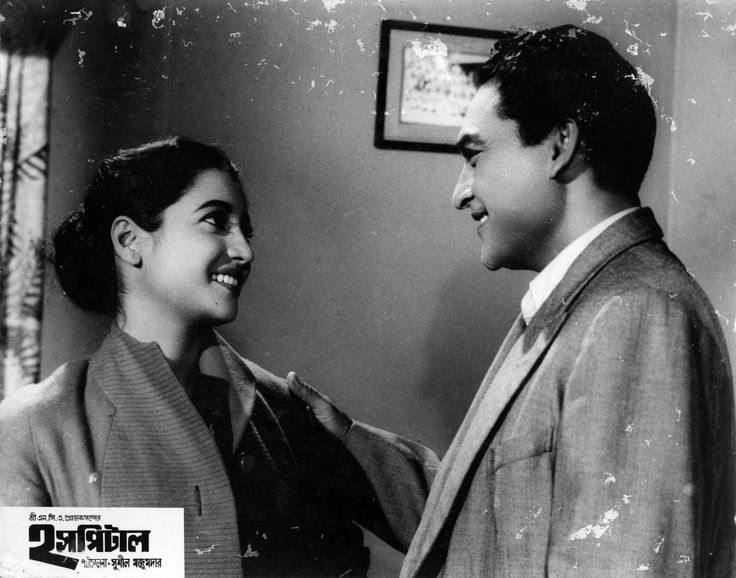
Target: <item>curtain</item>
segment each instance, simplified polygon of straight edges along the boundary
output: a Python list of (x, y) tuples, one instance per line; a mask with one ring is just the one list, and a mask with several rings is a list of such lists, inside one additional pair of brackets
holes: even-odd
[(38, 381), (40, 365), (40, 334), (42, 310), (43, 271), (43, 255), (42, 242), (44, 231), (47, 178), (50, 59), (46, 51), (4, 46), (0, 48), (0, 185), (0, 399), (23, 385)]

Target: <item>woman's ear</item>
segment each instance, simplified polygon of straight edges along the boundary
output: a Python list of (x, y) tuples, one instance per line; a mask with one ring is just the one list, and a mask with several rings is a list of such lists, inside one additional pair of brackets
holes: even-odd
[(130, 218), (126, 216), (119, 216), (113, 222), (111, 226), (111, 238), (116, 256), (125, 262), (135, 267), (140, 267), (142, 263), (141, 246), (141, 239), (145, 232)]
[(575, 120), (568, 119), (555, 128), (549, 136), (551, 147), (549, 174), (549, 178), (566, 181), (571, 179), (565, 177), (565, 175), (573, 166), (579, 146), (579, 130)]

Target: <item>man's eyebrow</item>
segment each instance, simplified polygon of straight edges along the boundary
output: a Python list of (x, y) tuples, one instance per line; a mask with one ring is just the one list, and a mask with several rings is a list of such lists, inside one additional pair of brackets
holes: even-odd
[[(475, 133), (465, 133), (459, 140), (456, 145), (458, 150), (462, 156), (468, 159), (476, 154), (485, 146), (485, 142)], [(469, 148), (474, 147), (476, 148)]]

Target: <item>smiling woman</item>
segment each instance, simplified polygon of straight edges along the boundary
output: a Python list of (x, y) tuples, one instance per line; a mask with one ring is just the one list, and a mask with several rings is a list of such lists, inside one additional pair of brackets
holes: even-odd
[(111, 506), (184, 508), (186, 569), (188, 575), (326, 576), (365, 575), (369, 557), (354, 519), (372, 528), (371, 493), (353, 461), (316, 423), (300, 403), (292, 401), (285, 381), (237, 355), (213, 329), (236, 318), (239, 296), (254, 257), (248, 242), (252, 235), (247, 202), (237, 169), (220, 149), (182, 138), (174, 138), (119, 152), (103, 160), (79, 210), (69, 217), (55, 233), (53, 262), (65, 294), (81, 308), (113, 317), (112, 328), (98, 351), (89, 359), (64, 365), (45, 381), (6, 399), (0, 407), (0, 506)]

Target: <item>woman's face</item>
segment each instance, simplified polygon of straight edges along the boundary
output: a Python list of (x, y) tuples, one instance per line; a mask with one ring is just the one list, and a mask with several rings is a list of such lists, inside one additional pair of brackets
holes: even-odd
[(200, 173), (178, 201), (163, 211), (163, 222), (159, 229), (152, 233), (142, 265), (140, 290), (145, 298), (153, 301), (154, 309), (167, 318), (160, 321), (189, 326), (213, 326), (232, 321), (237, 315), (239, 294), (248, 275), (253, 255), (247, 240), (252, 233), (243, 195), (232, 177), (223, 171), (212, 169)]

